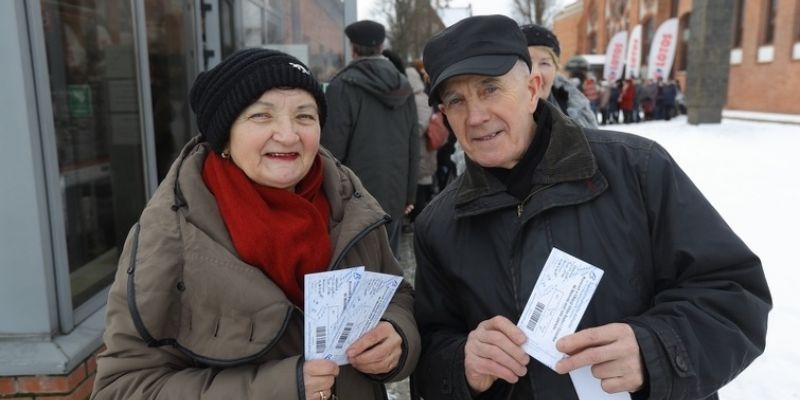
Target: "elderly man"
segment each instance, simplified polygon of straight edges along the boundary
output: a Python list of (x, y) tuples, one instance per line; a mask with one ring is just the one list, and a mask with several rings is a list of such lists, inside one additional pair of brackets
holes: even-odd
[[(424, 48), (424, 61), (432, 82), (430, 102), (441, 110), (467, 156), (467, 171), (435, 198), (417, 219), (415, 230), (417, 267), (415, 312), (423, 340), (423, 355), (416, 372), (417, 386), (425, 399), (577, 399), (568, 371), (589, 366), (605, 392), (630, 392), (633, 398), (672, 399), (716, 398), (716, 391), (743, 370), (764, 348), (771, 298), (759, 258), (746, 247), (661, 146), (651, 141), (627, 134), (580, 128), (539, 97), (540, 76), (531, 74), (525, 37), (513, 20), (502, 16), (478, 16), (465, 19), (434, 36)], [(528, 338), (516, 325), (548, 256), (554, 247), (605, 271), (575, 333), (559, 338), (556, 349), (567, 355), (551, 369), (527, 355), (521, 346)]]

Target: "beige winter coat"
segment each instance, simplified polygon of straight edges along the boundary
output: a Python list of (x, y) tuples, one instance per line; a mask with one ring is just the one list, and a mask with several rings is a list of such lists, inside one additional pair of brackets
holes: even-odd
[[(107, 350), (98, 356), (98, 369), (92, 399), (303, 399), (302, 367), (303, 339), (303, 314), (263, 272), (239, 260), (214, 199), (204, 184), (201, 175), (203, 162), (209, 150), (195, 138), (182, 152), (130, 233), (122, 252), (117, 273), (108, 299), (105, 341)], [(321, 150), (324, 174), (324, 189), (331, 206), (330, 234), (333, 248), (331, 268), (364, 265), (368, 270), (403, 275), (390, 250), (384, 228), (385, 214), (351, 171), (340, 166), (325, 150)], [(397, 369), (384, 376), (367, 376), (347, 365), (341, 368), (333, 391), (342, 399), (386, 399), (383, 382), (406, 378), (416, 365), (420, 350), (419, 336), (413, 316), (413, 295), (411, 287), (404, 280), (383, 317), (394, 325), (403, 339), (403, 354)]]

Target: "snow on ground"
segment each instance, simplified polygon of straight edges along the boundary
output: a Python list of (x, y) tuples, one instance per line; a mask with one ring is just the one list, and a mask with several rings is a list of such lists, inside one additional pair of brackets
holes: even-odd
[(766, 351), (747, 370), (721, 390), (720, 398), (732, 400), (771, 400), (800, 399), (800, 380), (796, 377), (800, 366), (800, 347), (794, 342), (800, 334), (800, 270), (798, 249), (800, 241), (800, 125), (759, 122), (724, 119), (721, 124), (689, 125), (683, 116), (668, 122), (663, 121), (624, 125), (612, 125), (603, 128), (628, 132), (651, 138), (665, 147), (742, 239), (761, 257), (773, 298), (774, 308), (770, 314)]

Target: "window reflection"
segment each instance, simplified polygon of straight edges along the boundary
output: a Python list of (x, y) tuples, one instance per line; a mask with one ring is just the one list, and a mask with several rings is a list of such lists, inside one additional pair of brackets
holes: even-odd
[(41, 0), (54, 121), (73, 307), (78, 307), (113, 281), (118, 253), (130, 227), (136, 220), (144, 204), (144, 184), (139, 106), (133, 39), (133, 26), (130, 2), (118, 0), (101, 1), (89, 0)]

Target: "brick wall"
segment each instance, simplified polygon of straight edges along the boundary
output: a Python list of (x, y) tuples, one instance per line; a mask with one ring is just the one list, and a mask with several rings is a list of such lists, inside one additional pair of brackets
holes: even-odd
[(91, 393), (97, 368), (96, 355), (105, 349), (103, 346), (66, 375), (42, 375), (28, 376), (0, 377), (0, 400), (83, 400), (88, 399)]
[(779, 1), (773, 45), (774, 57), (773, 61), (758, 63), (757, 58), (761, 28), (763, 21), (764, 6), (761, 1), (745, 1), (745, 6), (742, 45), (742, 62), (738, 65), (731, 65), (729, 78), (727, 108), (741, 110), (800, 114), (800, 104), (797, 93), (800, 89), (800, 60), (792, 60), (793, 28), (799, 22), (795, 20), (795, 2), (800, 0), (793, 1)]
[[(726, 109), (781, 113), (800, 114), (800, 104), (797, 100), (797, 93), (800, 89), (800, 59), (792, 59), (792, 50), (796, 40), (794, 30), (800, 20), (800, 0), (782, 0), (777, 2), (778, 6), (773, 45), (774, 57), (772, 61), (764, 62), (757, 62), (764, 12), (767, 0), (749, 0), (744, 2), (745, 6), (741, 52), (743, 61), (739, 64), (730, 66)], [(573, 4), (572, 9), (580, 8), (582, 16), (578, 19), (570, 9), (555, 18), (553, 31), (559, 38), (562, 49), (562, 63), (574, 54), (586, 53), (585, 35), (589, 7), (597, 7), (597, 21), (598, 54), (604, 54), (608, 39), (606, 30), (605, 15), (607, 0), (584, 0), (581, 7)], [(628, 3), (629, 30), (639, 23), (640, 14), (639, 1)], [(670, 1), (658, 1), (656, 12), (657, 25), (670, 17)], [(692, 0), (677, 0), (678, 18), (692, 11)], [(685, 89), (686, 71), (677, 71), (678, 59), (673, 65), (673, 76)], [(642, 58), (645, 62), (648, 54), (642, 54)]]

